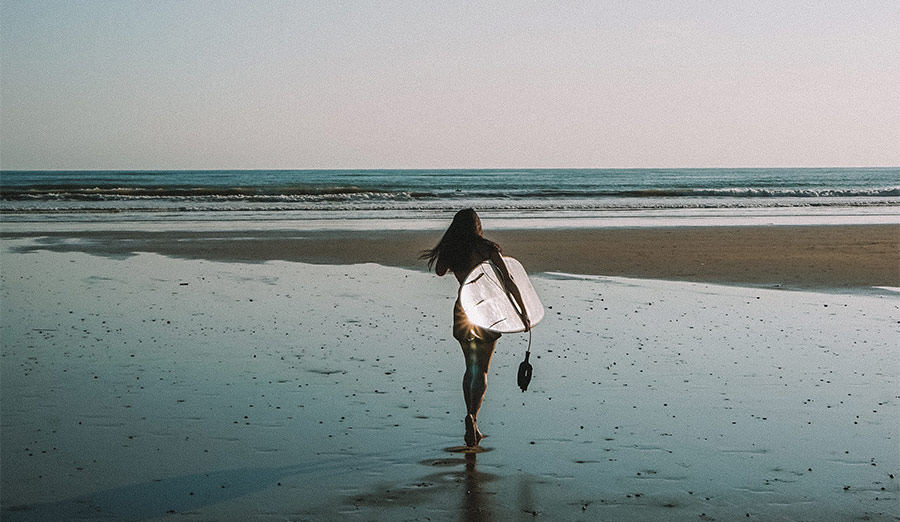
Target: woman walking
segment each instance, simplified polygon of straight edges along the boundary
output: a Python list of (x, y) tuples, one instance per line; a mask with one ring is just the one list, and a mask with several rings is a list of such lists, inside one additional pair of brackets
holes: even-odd
[[(502, 257), (499, 245), (483, 237), (480, 219), (472, 208), (459, 211), (435, 248), (424, 251), (419, 259), (427, 259), (429, 269), (434, 268), (436, 274), (442, 276), (448, 272), (452, 272), (461, 285), (472, 270), (486, 260), (490, 260), (500, 272), (505, 286), (515, 300), (521, 310), (525, 310), (520, 293), (510, 276)], [(470, 447), (476, 446), (483, 437), (477, 427), (477, 416), (486, 391), (488, 370), (495, 347), (500, 335), (471, 323), (457, 298), (454, 308), (453, 336), (459, 342), (465, 357), (466, 369), (463, 378), (463, 393), (467, 411), (465, 419), (465, 444)], [(531, 323), (523, 311), (522, 318), (527, 329)]]

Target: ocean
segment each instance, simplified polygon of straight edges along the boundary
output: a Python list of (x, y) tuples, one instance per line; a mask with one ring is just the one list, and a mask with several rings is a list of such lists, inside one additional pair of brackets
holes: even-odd
[(900, 168), (762, 168), (758, 169), (603, 169), (413, 170), (208, 170), (186, 171), (0, 171), (0, 218), (5, 224), (41, 221), (113, 222), (130, 221), (254, 221), (272, 223), (301, 220), (307, 222), (350, 222), (361, 220), (402, 223), (446, 218), (460, 208), (475, 207), (485, 218), (506, 225), (590, 226), (644, 224), (713, 224), (721, 222), (829, 222), (900, 223)]

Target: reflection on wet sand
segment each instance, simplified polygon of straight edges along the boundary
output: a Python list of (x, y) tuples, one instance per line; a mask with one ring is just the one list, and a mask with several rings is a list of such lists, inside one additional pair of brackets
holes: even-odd
[(375, 507), (383, 516), (389, 511), (401, 520), (405, 514), (415, 513), (421, 515), (423, 508), (432, 516), (438, 516), (445, 520), (459, 519), (464, 522), (492, 522), (496, 520), (509, 520), (508, 516), (496, 516), (497, 507), (494, 503), (497, 497), (496, 482), (499, 476), (479, 471), (477, 465), (477, 453), (489, 450), (460, 447), (444, 449), (451, 453), (462, 453), (462, 459), (458, 456), (423, 461), (419, 463), (432, 468), (445, 468), (441, 470), (433, 471), (412, 480), (395, 483), (375, 483), (366, 491), (355, 494), (346, 499), (351, 508), (341, 512), (345, 514), (362, 514)]
[(489, 522), (493, 520), (493, 516), (490, 503), (487, 498), (489, 494), (482, 489), (483, 478), (477, 469), (477, 453), (467, 453), (465, 456), (465, 463), (463, 501), (462, 508), (460, 512), (460, 520), (463, 522)]
[(897, 401), (888, 392), (897, 388), (897, 373), (885, 370), (896, 358), (896, 297), (689, 284), (556, 274), (536, 281), (554, 309), (542, 325), (540, 373), (554, 378), (535, 381), (524, 397), (513, 381), (518, 350), (495, 354), (498, 384), (487, 411), (494, 450), (477, 456), (477, 473), (467, 469), (467, 455), (444, 452), (445, 446), (462, 443), (458, 415), (457, 355), (443, 321), (449, 298), (423, 274), (371, 265), (335, 266), (278, 263), (235, 266), (141, 254), (118, 261), (72, 253), (12, 253), (5, 238), (0, 243), (0, 334), (14, 340), (2, 348), (2, 521), (83, 519), (139, 520), (169, 517), (237, 522), (270, 518), (302, 520), (459, 520), (463, 516), (495, 522), (534, 520), (745, 520), (881, 520), (897, 521)]

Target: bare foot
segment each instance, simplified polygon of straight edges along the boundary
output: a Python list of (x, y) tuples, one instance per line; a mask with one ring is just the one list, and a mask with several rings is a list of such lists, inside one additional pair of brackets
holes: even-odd
[(465, 432), (465, 442), (468, 447), (473, 447), (477, 445), (480, 440), (479, 433), (476, 425), (474, 416), (470, 414), (465, 417), (466, 434)]

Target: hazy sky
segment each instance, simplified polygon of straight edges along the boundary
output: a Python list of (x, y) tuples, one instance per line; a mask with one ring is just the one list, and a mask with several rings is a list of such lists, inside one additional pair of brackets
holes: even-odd
[(324, 1), (0, 0), (0, 169), (367, 168), (900, 166), (900, 3), (896, 1), (562, 1)]

